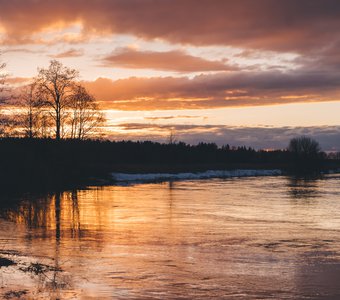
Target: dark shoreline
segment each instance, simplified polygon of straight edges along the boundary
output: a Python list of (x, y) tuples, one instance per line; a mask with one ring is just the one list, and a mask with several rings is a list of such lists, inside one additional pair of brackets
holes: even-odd
[(340, 169), (340, 160), (326, 158), (309, 160), (296, 160), (285, 150), (269, 152), (243, 147), (218, 147), (214, 144), (201, 144), (193, 146), (182, 143), (172, 144), (164, 144), (149, 142), (134, 142), (128, 141), (116, 142), (96, 140), (64, 140), (7, 138), (0, 140), (0, 188), (5, 189), (27, 190), (42, 189), (46, 190), (55, 189), (60, 189), (93, 185), (104, 185), (114, 183), (111, 174), (116, 172), (132, 174), (161, 173), (176, 173), (189, 172), (194, 173), (212, 170), (233, 170), (237, 169), (258, 170), (269, 170), (280, 169), (284, 174), (296, 176), (306, 176), (325, 173), (329, 171)]

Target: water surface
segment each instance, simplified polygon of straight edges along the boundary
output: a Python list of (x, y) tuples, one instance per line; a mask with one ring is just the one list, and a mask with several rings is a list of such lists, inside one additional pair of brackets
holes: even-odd
[(0, 212), (0, 257), (12, 260), (16, 264), (0, 268), (0, 297), (30, 299), (209, 299), (334, 299), (340, 296), (340, 176), (329, 175), (321, 179), (301, 180), (281, 176), (269, 177), (198, 180), (122, 186), (92, 187), (83, 190), (61, 191), (48, 194), (28, 194), (16, 196), (1, 196), (4, 203), (17, 201), (16, 205), (2, 205)]

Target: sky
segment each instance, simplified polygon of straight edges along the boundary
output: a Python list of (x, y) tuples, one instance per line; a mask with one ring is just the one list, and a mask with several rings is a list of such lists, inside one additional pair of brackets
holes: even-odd
[(304, 134), (317, 138), (325, 151), (340, 150), (340, 55), (338, 50), (340, 45), (340, 0), (104, 0), (58, 0), (0, 0), (0, 40), (1, 60), (7, 63), (8, 82), (12, 84), (22, 84), (37, 74), (37, 67), (47, 67), (50, 60), (57, 59), (67, 66), (79, 70), (82, 82), (95, 97), (105, 111), (108, 121), (106, 125), (107, 136), (112, 139), (142, 139), (166, 141), (171, 131), (175, 134), (176, 139), (194, 144), (200, 141), (236, 145), (244, 145), (268, 149), (286, 147), (290, 138)]

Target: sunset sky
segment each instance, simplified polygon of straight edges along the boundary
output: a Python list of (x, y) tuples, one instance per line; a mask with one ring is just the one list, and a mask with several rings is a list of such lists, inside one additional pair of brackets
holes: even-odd
[(165, 141), (172, 128), (178, 140), (193, 143), (200, 141), (252, 146), (259, 148), (284, 148), (291, 137), (304, 134), (315, 137), (321, 144), (324, 150), (340, 150), (340, 1), (336, 0), (130, 0), (58, 0), (0, 0), (0, 47), (3, 61), (7, 63), (8, 80), (9, 84), (21, 84), (37, 74), (37, 67), (47, 67), (51, 59), (58, 59), (65, 65), (79, 70), (84, 84), (96, 97), (106, 112), (108, 137), (115, 139), (147, 139)]

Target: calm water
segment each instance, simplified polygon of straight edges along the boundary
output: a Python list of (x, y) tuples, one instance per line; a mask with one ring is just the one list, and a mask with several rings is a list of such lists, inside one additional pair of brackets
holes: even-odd
[(264, 299), (340, 299), (340, 176), (332, 175), (325, 178), (316, 180), (296, 180), (285, 177), (263, 177), (221, 180), (217, 179), (126, 186), (92, 187), (85, 190), (68, 191), (46, 195), (23, 195), (16, 206), (2, 207), (0, 211), (0, 257), (12, 260), (17, 264), (0, 268), (0, 297), (14, 298), (21, 295), (22, 299)]

